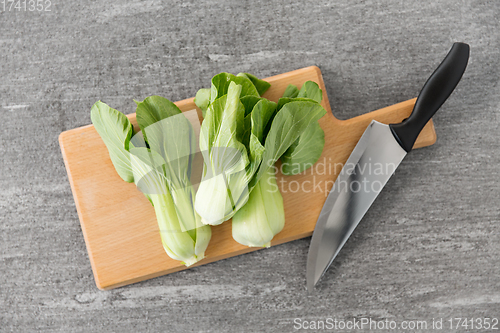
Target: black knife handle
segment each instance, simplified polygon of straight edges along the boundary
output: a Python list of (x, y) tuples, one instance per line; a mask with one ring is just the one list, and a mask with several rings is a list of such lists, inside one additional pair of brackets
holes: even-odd
[(419, 94), (411, 115), (401, 123), (389, 125), (395, 137), (403, 149), (407, 152), (411, 150), (420, 132), (426, 124), (451, 94), (460, 80), (467, 66), (469, 55), (469, 45), (464, 43), (454, 43), (451, 49), (445, 58), (426, 82)]

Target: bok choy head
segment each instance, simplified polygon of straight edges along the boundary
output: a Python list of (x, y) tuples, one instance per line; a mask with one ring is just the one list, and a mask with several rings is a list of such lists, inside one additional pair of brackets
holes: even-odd
[[(260, 93), (265, 92), (269, 86), (267, 82), (260, 80), (249, 74), (240, 74), (236, 76), (226, 73), (221, 73), (212, 78), (212, 84), (209, 95), (206, 90), (197, 93), (197, 105), (202, 108), (207, 105), (200, 133), (200, 147), (204, 160), (204, 169), (203, 178), (196, 196), (196, 211), (202, 216), (202, 223), (216, 225), (232, 217), (237, 210), (245, 204), (248, 199), (249, 190), (248, 186), (260, 164), (264, 150), (262, 139), (264, 129), (275, 112), (276, 104), (260, 97)], [(254, 108), (259, 109), (254, 114), (261, 113), (259, 117), (251, 116)], [(260, 131), (260, 137), (256, 136), (256, 131)]]
[(222, 223), (231, 215), (234, 206), (247, 191), (248, 177), (246, 173), (246, 169), (250, 162), (247, 152), (247, 148), (243, 142), (244, 116), (245, 111), (243, 105), (240, 101), (242, 86), (232, 82), (228, 86), (227, 93), (214, 100), (207, 109), (206, 116), (201, 128), (200, 137), (200, 148), (205, 161), (202, 181), (199, 187), (196, 197), (196, 210), (202, 217), (204, 223), (214, 225)]
[(237, 242), (244, 245), (257, 247), (270, 246), (272, 238), (283, 229), (285, 222), (285, 215), (282, 196), (277, 185), (274, 164), (281, 157), (283, 174), (289, 174), (301, 172), (314, 164), (321, 154), (324, 144), (324, 133), (317, 121), (327, 112), (320, 105), (322, 93), (316, 83), (309, 81), (302, 86), (300, 92), (295, 86), (289, 85), (278, 104), (278, 111), (265, 138), (265, 150), (259, 170), (250, 184), (250, 192), (248, 201), (232, 218), (232, 235)]
[(217, 225), (237, 214), (238, 210), (246, 204), (252, 191), (262, 177), (272, 180), (274, 176), (269, 176), (268, 171), (274, 164), (298, 139), (308, 127), (324, 115), (325, 111), (316, 100), (302, 96), (298, 98), (300, 91), (290, 92), (294, 96), (281, 106), (260, 96), (268, 87), (268, 83), (248, 74), (233, 75), (222, 72), (212, 78), (212, 88), (199, 91), (194, 102), (204, 111), (205, 116), (200, 135), (200, 146), (205, 162), (204, 176), (196, 196), (196, 211), (201, 215), (203, 224)]
[(191, 124), (175, 105), (166, 99), (158, 96), (152, 96), (137, 104), (137, 121), (142, 131), (131, 138), (124, 129), (131, 127), (127, 117), (99, 101), (91, 110), (92, 122), (105, 143), (111, 156), (116, 155), (120, 157), (120, 164), (114, 164), (122, 168), (120, 175), (127, 175), (126, 180), (132, 180), (151, 202), (154, 208), (160, 232), (160, 237), (165, 251), (171, 258), (181, 261), (188, 266), (202, 259), (211, 236), (210, 227), (201, 224), (199, 215), (194, 211), (194, 191), (190, 180), (194, 152), (196, 145), (195, 135)]

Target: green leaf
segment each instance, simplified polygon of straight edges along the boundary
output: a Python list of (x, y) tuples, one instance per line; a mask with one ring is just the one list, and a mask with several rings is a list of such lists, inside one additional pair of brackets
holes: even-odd
[(200, 89), (196, 94), (196, 96), (194, 100), (195, 104), (202, 110), (202, 114), (204, 118), (205, 116), (206, 110), (207, 110), (210, 103), (210, 89), (206, 88), (207, 89)]
[(321, 156), (325, 142), (324, 136), (324, 132), (317, 121), (309, 125), (305, 131), (287, 150), (281, 157), (282, 164), (281, 168), (283, 175), (294, 175), (303, 172), (316, 163)]
[(212, 80), (211, 90), (210, 97), (210, 103), (212, 103), (217, 99), (228, 93), (228, 89), (231, 82), (241, 86), (240, 98), (248, 95), (260, 97), (260, 96), (256, 88), (252, 82), (248, 77), (244, 76), (236, 76), (232, 74), (223, 72), (213, 77)]
[(284, 92), (282, 97), (289, 98), (293, 98), (297, 97), (299, 93), (299, 89), (294, 85), (290, 84), (291, 85), (288, 85)]
[[(240, 73), (236, 76), (232, 74), (223, 72), (214, 76), (211, 81), (211, 89), (200, 89), (197, 93), (194, 102), (202, 111), (203, 117), (205, 118), (208, 107), (212, 103), (217, 99), (227, 94), (228, 87), (230, 82), (234, 82), (237, 84), (242, 86), (242, 90), (240, 94), (241, 102), (244, 103), (246, 111), (246, 115), (250, 113), (254, 105), (259, 99), (260, 95), (269, 89), (270, 85), (268, 82), (259, 79), (253, 75), (248, 73)], [(244, 100), (245, 97), (254, 97), (254, 99), (251, 98)]]
[(128, 150), (130, 140), (133, 134), (133, 128), (128, 118), (120, 112), (99, 101), (93, 105), (91, 112), (91, 120), (96, 130), (103, 140), (108, 150), (109, 155), (114, 166), (117, 172), (122, 179), (127, 182), (133, 182), (134, 179), (131, 167), (130, 156)]
[(306, 81), (301, 88), (297, 97), (301, 98), (300, 97), (312, 99), (318, 102), (319, 103), (321, 103), (322, 97), (322, 91), (319, 87), (318, 84), (312, 81)]
[(195, 134), (191, 124), (184, 114), (180, 113), (156, 122), (148, 126), (143, 129), (143, 135), (147, 136), (150, 149), (160, 155), (165, 162), (165, 174), (168, 179), (170, 187), (185, 187), (188, 182), (191, 175), (191, 162), (196, 150)]
[(256, 103), (251, 113), (251, 117), (252, 123), (251, 122), (252, 129), (252, 133), (257, 137), (259, 141), (264, 142), (265, 134), (267, 134), (266, 130), (267, 126), (275, 115), (277, 104), (273, 102), (266, 99), (262, 99), (257, 103)]
[(212, 145), (215, 140), (219, 130), (222, 119), (227, 97), (227, 94), (215, 100), (208, 108), (201, 126), (199, 142), (201, 152), (208, 152), (209, 154)]
[(147, 136), (147, 133), (144, 133), (144, 129), (150, 125), (161, 120), (169, 117), (174, 115), (182, 113), (178, 107), (173, 103), (167, 99), (159, 96), (151, 96), (142, 101), (137, 103), (136, 116), (139, 127), (143, 131), (144, 139), (149, 143)]
[(299, 101), (309, 102), (313, 102), (317, 103), (315, 100), (307, 98), (299, 97), (292, 98), (288, 97), (283, 97), (279, 99), (277, 109), (279, 110), (286, 104), (290, 102)]
[(282, 108), (275, 116), (265, 142), (265, 151), (262, 158), (262, 163), (255, 178), (252, 180), (251, 189), (262, 176), (285, 152), (298, 138), (306, 130), (308, 126), (321, 118), (327, 112), (318, 103), (309, 101), (296, 101), (285, 104)]
[(251, 74), (247, 73), (240, 73), (236, 76), (244, 76), (248, 78), (254, 85), (257, 90), (259, 95), (262, 96), (271, 86), (271, 84), (266, 81), (259, 79), (255, 76)]
[(243, 130), (242, 141), (249, 150), (250, 134), (252, 130), (252, 118), (251, 114), (256, 104), (262, 100), (268, 101), (266, 99), (255, 96), (243, 96), (240, 100), (245, 109), (245, 113)]
[[(292, 175), (303, 172), (316, 163), (322, 153), (325, 144), (324, 137), (324, 132), (317, 122), (315, 124), (311, 124), (305, 131), (288, 149), (281, 158), (282, 162), (282, 172), (286, 175)], [(317, 103), (320, 103), (322, 99), (322, 91), (316, 83), (311, 81), (307, 81), (303, 85), (296, 98), (280, 98), (278, 105), (278, 110), (287, 103), (295, 101), (313, 101)]]
[(247, 169), (248, 176), (252, 178), (259, 166), (262, 160), (262, 157), (265, 151), (264, 144), (268, 129), (271, 125), (271, 121), (275, 115), (277, 104), (266, 99), (262, 99), (255, 105), (251, 114), (251, 131), (249, 141), (250, 163)]
[[(224, 171), (235, 172), (241, 170), (248, 164), (248, 160), (246, 158), (246, 149), (241, 141), (244, 127), (244, 108), (239, 99), (243, 88), (239, 85), (231, 82), (224, 107), (221, 113), (222, 114), (215, 139), (209, 151), (214, 152), (213, 147), (218, 148), (215, 153), (223, 159), (216, 160), (219, 164), (223, 161), (225, 163), (218, 165), (220, 166), (224, 165)], [(238, 163), (234, 165), (235, 169), (231, 168), (227, 170), (227, 165), (225, 162), (229, 160), (224, 155), (226, 147), (235, 148), (242, 152), (242, 159)], [(239, 168), (235, 166), (239, 164)]]
[(255, 105), (258, 102), (263, 99), (263, 98), (251, 95), (248, 95), (241, 98), (240, 97), (240, 101), (243, 105), (245, 109), (245, 117), (251, 113)]

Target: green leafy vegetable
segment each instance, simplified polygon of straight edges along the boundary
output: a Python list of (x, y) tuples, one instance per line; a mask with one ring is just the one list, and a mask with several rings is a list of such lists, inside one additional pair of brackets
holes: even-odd
[(294, 85), (290, 85), (292, 84), (288, 85), (282, 97), (285, 98), (293, 98), (297, 97), (299, 93), (299, 89)]
[(144, 129), (150, 125), (172, 116), (176, 115), (181, 114), (181, 112), (176, 105), (167, 99), (159, 96), (151, 96), (140, 102), (136, 101), (137, 107), (136, 112), (136, 116), (138, 124), (142, 131), (145, 140), (148, 141), (147, 137), (147, 133), (144, 132)]
[[(310, 124), (308, 128), (304, 132), (288, 149), (281, 158), (282, 164), (281, 170), (284, 175), (292, 175), (300, 173), (312, 166), (321, 156), (325, 144), (324, 135), (324, 131), (320, 128), (318, 121)], [(298, 90), (294, 90), (291, 85), (287, 87), (288, 93), (285, 90), (284, 96), (279, 100), (278, 109), (289, 103), (295, 101), (303, 101), (307, 100), (321, 103), (322, 97), (322, 91), (316, 83), (311, 81), (306, 81), (297, 94), (298, 98), (290, 98), (285, 95), (293, 95)], [(291, 90), (295, 92), (290, 94)]]
[(162, 157), (165, 162), (163, 169), (167, 183), (181, 223), (185, 230), (191, 230), (196, 228), (196, 222), (197, 216), (193, 208), (194, 193), (190, 180), (191, 165), (195, 150), (195, 135), (190, 123), (177, 106), (165, 98), (158, 96), (151, 96), (146, 98), (143, 102), (138, 103), (136, 113), (139, 126), (152, 151), (157, 153)]
[(283, 199), (276, 182), (276, 177), (273, 169), (269, 169), (263, 175), (250, 194), (248, 201), (234, 216), (232, 220), (232, 231), (233, 239), (239, 243), (247, 246), (258, 247), (270, 247), (272, 238), (283, 229), (285, 222), (285, 217)]
[[(295, 174), (306, 169), (316, 162), (324, 147), (324, 134), (317, 121), (327, 112), (319, 105), (318, 98), (317, 85), (306, 82), (303, 86), (303, 91), (308, 90), (313, 98), (309, 98), (309, 94), (303, 93), (299, 98), (299, 91), (294, 85), (289, 85), (277, 106), (278, 111), (273, 120), (270, 128), (266, 131), (265, 150), (259, 170), (250, 184), (249, 202), (234, 214), (232, 221), (233, 238), (239, 243), (249, 246), (269, 246), (272, 239), (284, 226), (284, 219), (283, 200), (276, 184), (275, 174), (271, 168), (280, 156), (283, 162), (283, 174)], [(297, 168), (292, 170), (289, 166)]]
[(244, 74), (240, 74), (239, 77), (229, 73), (220, 73), (212, 78), (212, 81), (210, 97), (210, 102), (212, 103), (218, 98), (223, 96), (228, 93), (228, 90), (231, 82), (241, 86), (240, 97), (249, 96), (255, 96), (260, 97), (257, 89), (250, 79)]
[(301, 135), (312, 124), (316, 123), (326, 112), (319, 104), (313, 101), (294, 101), (286, 104), (276, 115), (273, 120), (265, 141), (264, 151), (259, 169), (249, 185), (250, 190), (248, 202), (234, 214), (232, 221), (232, 230), (233, 238), (238, 242), (246, 246), (268, 247), (272, 239), (284, 226), (284, 219), (283, 200), (276, 184), (274, 169), (274, 164), (282, 155)]
[(306, 101), (298, 101), (288, 103), (278, 112), (273, 121), (265, 142), (265, 151), (259, 171), (256, 178), (257, 181), (265, 171), (273, 165), (298, 138), (305, 131), (308, 126), (321, 118), (326, 112), (320, 105), (314, 102)]
[(251, 74), (247, 73), (240, 73), (236, 76), (240, 76), (247, 77), (251, 81), (257, 90), (259, 95), (262, 96), (271, 86), (271, 84), (263, 80), (259, 79), (255, 76)]
[[(284, 227), (284, 214), (281, 194), (277, 188), (273, 165), (294, 143), (300, 144), (300, 136), (326, 112), (316, 100), (305, 97), (297, 97), (300, 92), (296, 87), (290, 86), (286, 97), (281, 99), (279, 105), (259, 96), (269, 85), (248, 74), (240, 74), (236, 76), (226, 73), (220, 73), (213, 78), (209, 101), (200, 133), (200, 148), (203, 154), (205, 164), (204, 177), (196, 194), (195, 209), (202, 216), (202, 223), (216, 225), (233, 217), (233, 237), (240, 243), (251, 246), (267, 246), (273, 236)], [(206, 105), (206, 91), (197, 93), (198, 106)], [(314, 93), (314, 86), (307, 84), (309, 90)], [(247, 84), (253, 83), (253, 88)]]
[(316, 83), (312, 81), (308, 81), (303, 84), (303, 85), (300, 90), (297, 96), (297, 97), (302, 98), (308, 98), (314, 100), (319, 103), (321, 103), (322, 97), (322, 92), (317, 83)]
[(207, 109), (210, 102), (210, 89), (200, 89), (196, 94), (194, 101), (197, 106), (202, 110), (202, 114), (204, 118)]
[[(232, 74), (223, 72), (213, 77), (211, 81), (211, 89), (200, 89), (197, 93), (194, 102), (202, 111), (203, 117), (205, 118), (208, 106), (218, 98), (227, 94), (229, 83), (232, 82), (242, 86), (242, 90), (240, 94), (242, 101), (245, 96), (258, 98), (268, 90), (271, 85), (267, 82), (247, 73), (240, 73), (235, 76)], [(250, 99), (249, 101), (256, 103), (256, 99)], [(252, 110), (250, 109), (247, 114)]]
[(122, 179), (127, 182), (133, 182), (134, 180), (131, 168), (130, 155), (128, 151), (130, 140), (133, 134), (133, 128), (128, 118), (120, 112), (99, 101), (93, 105), (91, 112), (91, 119), (96, 130), (103, 140), (107, 148), (111, 160), (117, 172)]
[(178, 203), (174, 203), (163, 170), (165, 162), (159, 154), (146, 148), (131, 148), (131, 155), (132, 166), (137, 185), (143, 193), (147, 193), (155, 211), (159, 228), (162, 244), (167, 254), (173, 259), (182, 261), (187, 267), (204, 258), (204, 253), (211, 237), (211, 230), (209, 226), (203, 226), (198, 222), (199, 226), (187, 231), (180, 219), (178, 214), (179, 208), (193, 211), (192, 205), (185, 202), (182, 206)]
[[(97, 103), (92, 110), (92, 119), (96, 128), (104, 125), (106, 130), (98, 131), (104, 142), (113, 142), (112, 147), (125, 147), (120, 153), (128, 157), (128, 169), (132, 174), (128, 179), (134, 181), (138, 188), (143, 192), (153, 205), (160, 231), (161, 241), (166, 252), (171, 258), (182, 261), (188, 266), (202, 259), (211, 236), (211, 228), (202, 224), (199, 216), (194, 209), (194, 191), (190, 182), (192, 158), (196, 145), (194, 132), (191, 125), (187, 119), (175, 105), (166, 99), (158, 96), (147, 97), (143, 102), (137, 102), (137, 118), (141, 131), (133, 137), (122, 135), (117, 139), (116, 133), (124, 120), (124, 115), (108, 107), (103, 107)], [(94, 117), (94, 108), (99, 108), (99, 117)], [(102, 119), (107, 119), (103, 125)], [(108, 147), (111, 156), (112, 150)]]
[[(200, 138), (200, 149), (203, 155), (205, 163), (203, 179), (196, 194), (195, 209), (202, 217), (202, 222), (206, 224), (217, 225), (230, 218), (233, 212), (233, 208), (239, 200), (242, 193), (246, 191), (245, 183), (247, 183), (246, 167), (250, 162), (243, 139), (245, 109), (239, 98), (242, 91), (242, 86), (232, 82), (228, 85), (227, 95), (223, 95), (210, 104), (201, 127)], [(217, 86), (211, 91), (217, 91)]]
[(300, 173), (313, 166), (317, 161), (321, 155), (325, 143), (324, 132), (321, 128), (318, 122), (310, 124), (306, 130), (290, 147), (281, 158), (282, 163), (281, 170), (284, 175), (294, 175)]
[[(202, 223), (216, 225), (232, 217), (236, 210), (243, 206), (248, 197), (248, 184), (259, 166), (264, 148), (260, 138), (263, 134), (265, 127), (275, 112), (276, 104), (260, 97), (271, 85), (248, 73), (240, 73), (236, 76), (229, 73), (220, 73), (212, 78), (210, 92), (205, 89), (199, 90), (194, 101), (203, 112), (204, 116), (200, 136), (200, 149), (205, 160), (203, 179), (196, 195), (195, 206), (196, 210), (202, 217)], [(261, 117), (251, 116), (254, 109)]]

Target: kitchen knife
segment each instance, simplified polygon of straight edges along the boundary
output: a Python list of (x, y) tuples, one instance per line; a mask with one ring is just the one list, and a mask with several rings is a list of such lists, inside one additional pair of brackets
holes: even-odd
[(411, 151), (414, 143), (424, 126), (450, 95), (460, 80), (466, 68), (469, 56), (469, 45), (462, 43), (454, 43), (448, 54), (424, 85), (418, 97), (410, 117), (398, 124), (385, 125), (376, 121), (372, 121), (360, 139), (337, 178), (327, 198), (320, 214), (313, 233), (307, 261), (307, 288), (310, 293), (326, 271), (358, 224), (407, 153)]

